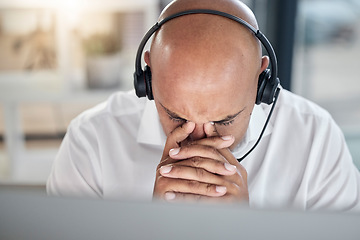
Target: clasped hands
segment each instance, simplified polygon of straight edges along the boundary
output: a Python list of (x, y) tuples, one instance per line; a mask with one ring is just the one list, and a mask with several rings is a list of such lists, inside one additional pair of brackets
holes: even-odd
[(240, 165), (228, 148), (234, 143), (234, 136), (220, 136), (216, 131), (214, 124), (208, 123), (204, 124), (204, 130), (207, 138), (194, 141), (187, 141), (189, 136), (194, 130), (195, 124), (191, 122), (187, 122), (175, 129), (168, 137), (164, 149), (162, 158), (157, 168), (153, 195), (154, 199), (161, 199), (169, 201), (181, 201), (234, 202), (248, 202), (249, 198), (247, 182), (247, 173), (244, 167)]

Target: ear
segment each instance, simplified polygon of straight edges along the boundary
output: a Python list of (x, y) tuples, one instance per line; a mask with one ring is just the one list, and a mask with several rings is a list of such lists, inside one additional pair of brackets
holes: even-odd
[(261, 60), (261, 69), (260, 73), (261, 73), (266, 70), (266, 69), (269, 65), (269, 57), (267, 56), (263, 56)]
[(150, 52), (148, 51), (147, 50), (144, 54), (144, 60), (147, 66), (148, 65), (150, 67), (151, 67), (150, 64), (151, 66), (150, 61)]

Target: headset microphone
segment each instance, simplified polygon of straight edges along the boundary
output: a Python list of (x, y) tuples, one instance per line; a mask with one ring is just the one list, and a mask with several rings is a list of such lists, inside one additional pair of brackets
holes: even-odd
[(258, 104), (264, 103), (269, 104), (273, 104), (267, 119), (260, 135), (254, 146), (242, 157), (237, 160), (240, 162), (253, 151), (260, 141), (272, 115), (280, 90), (280, 81), (278, 77), (277, 59), (272, 46), (265, 35), (244, 20), (231, 14), (219, 11), (207, 9), (194, 9), (180, 12), (167, 17), (157, 23), (146, 33), (141, 42), (138, 49), (135, 63), (134, 84), (136, 95), (139, 97), (143, 97), (147, 96), (149, 100), (153, 100), (152, 85), (151, 83), (152, 79), (151, 70), (149, 66), (145, 66), (144, 71), (141, 66), (141, 58), (146, 44), (152, 35), (159, 30), (162, 25), (171, 20), (180, 17), (193, 14), (206, 14), (215, 15), (227, 18), (237, 22), (251, 31), (254, 35), (261, 43), (269, 55), (270, 63), (270, 69), (266, 69), (259, 75), (257, 93), (255, 103)]

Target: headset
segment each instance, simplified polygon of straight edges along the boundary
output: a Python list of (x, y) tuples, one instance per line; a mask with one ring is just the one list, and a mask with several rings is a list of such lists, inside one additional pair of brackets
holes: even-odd
[(146, 65), (143, 71), (141, 63), (142, 55), (146, 44), (152, 35), (158, 31), (163, 24), (173, 19), (187, 15), (198, 14), (207, 14), (221, 16), (232, 20), (240, 24), (250, 30), (261, 43), (269, 55), (270, 63), (270, 69), (265, 69), (259, 76), (258, 81), (257, 94), (255, 102), (258, 105), (262, 103), (273, 104), (260, 136), (255, 144), (243, 157), (238, 159), (239, 162), (243, 160), (258, 144), (263, 134), (270, 119), (278, 97), (280, 89), (280, 82), (278, 75), (277, 59), (272, 45), (262, 32), (256, 29), (243, 19), (227, 13), (215, 10), (205, 9), (196, 9), (192, 10), (187, 10), (171, 15), (156, 23), (152, 26), (144, 36), (138, 48), (135, 63), (134, 82), (134, 86), (136, 94), (139, 98), (147, 96), (149, 100), (154, 100), (152, 89), (152, 76), (150, 67)]

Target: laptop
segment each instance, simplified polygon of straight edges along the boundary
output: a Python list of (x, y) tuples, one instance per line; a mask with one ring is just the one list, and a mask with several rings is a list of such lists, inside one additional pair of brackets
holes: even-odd
[(0, 193), (0, 239), (4, 240), (11, 239), (48, 239), (52, 240), (77, 239), (81, 240), (98, 239), (214, 239), (267, 239), (271, 240), (292, 239), (324, 239), (328, 240), (353, 239), (360, 239), (360, 214), (348, 213), (303, 212), (286, 210), (282, 211), (268, 210), (256, 210), (240, 205), (212, 204), (196, 204), (153, 202), (139, 202), (49, 197), (43, 193), (27, 191), (14, 191), (10, 189), (2, 189)]

